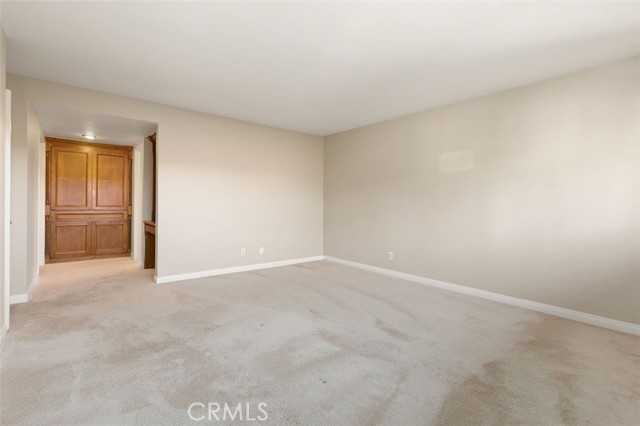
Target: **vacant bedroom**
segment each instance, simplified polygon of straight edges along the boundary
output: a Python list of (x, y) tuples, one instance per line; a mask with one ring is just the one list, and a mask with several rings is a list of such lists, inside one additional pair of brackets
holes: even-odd
[(637, 425), (640, 411), (640, 1), (584, 1), (1, 1), (0, 15), (0, 425), (189, 425), (194, 424), (343, 425)]

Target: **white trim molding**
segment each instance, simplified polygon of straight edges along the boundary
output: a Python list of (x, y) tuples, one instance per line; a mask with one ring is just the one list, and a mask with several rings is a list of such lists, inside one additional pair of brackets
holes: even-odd
[(460, 293), (539, 312), (564, 318), (624, 333), (640, 336), (640, 325), (621, 321), (573, 310), (510, 296), (428, 278), (356, 262), (328, 256), (324, 256), (325, 260), (336, 263), (418, 283)]
[(12, 305), (17, 304), (21, 304), (29, 302), (32, 298), (38, 286), (39, 282), (39, 276), (37, 273), (28, 289), (27, 293), (18, 294), (10, 296), (10, 304)]
[(286, 266), (323, 260), (325, 256), (314, 256), (312, 257), (302, 258), (247, 265), (223, 268), (211, 270), (164, 276), (154, 276), (154, 279), (157, 284), (161, 284), (199, 278), (220, 275), (242, 272)]
[(21, 294), (11, 295), (10, 298), (10, 303), (11, 305), (27, 303), (29, 301), (29, 297), (27, 293), (23, 293)]
[(27, 294), (28, 302), (32, 299), (39, 284), (39, 273), (36, 273), (28, 289)]
[(0, 326), (0, 349), (2, 349), (2, 347), (3, 343), (8, 331), (6, 322), (5, 325), (4, 323), (1, 328)]
[(10, 298), (11, 276), (11, 172), (11, 101), (12, 91), (7, 89), (6, 92), (6, 100), (4, 133), (4, 138), (0, 135), (3, 142), (4, 163), (2, 167), (4, 170), (4, 183), (2, 204), (0, 208), (3, 212), (2, 217), (3, 224), (0, 226), (3, 235), (1, 244), (3, 245), (3, 256), (0, 260), (4, 268), (3, 275), (1, 279), (3, 296), (3, 307), (4, 315), (2, 322), (8, 332), (10, 321)]

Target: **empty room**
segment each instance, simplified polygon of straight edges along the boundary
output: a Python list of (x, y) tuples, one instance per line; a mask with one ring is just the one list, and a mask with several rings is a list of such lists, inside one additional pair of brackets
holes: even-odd
[(395, 426), (560, 425), (632, 426), (640, 420), (640, 1), (22, 1), (0, 0), (0, 425), (385, 425)]

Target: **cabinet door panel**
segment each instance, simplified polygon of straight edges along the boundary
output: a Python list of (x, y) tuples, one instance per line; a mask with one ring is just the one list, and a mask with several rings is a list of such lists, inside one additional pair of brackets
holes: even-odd
[(91, 195), (92, 191), (91, 174), (91, 155), (88, 149), (68, 147), (62, 147), (52, 149), (52, 159), (51, 188), (52, 192), (51, 203), (51, 209), (76, 210), (85, 210), (91, 208)]
[(96, 209), (128, 209), (129, 177), (129, 161), (128, 154), (123, 152), (105, 152), (97, 151), (95, 159), (96, 163), (95, 174), (96, 174), (95, 185), (95, 202), (93, 207)]
[(81, 222), (51, 222), (51, 239), (50, 255), (54, 258), (67, 258), (87, 256), (91, 254), (91, 231), (90, 222), (85, 221)]
[(97, 221), (93, 223), (92, 235), (93, 233), (93, 254), (97, 255), (110, 254), (125, 254), (128, 252), (129, 238), (129, 228), (128, 221)]

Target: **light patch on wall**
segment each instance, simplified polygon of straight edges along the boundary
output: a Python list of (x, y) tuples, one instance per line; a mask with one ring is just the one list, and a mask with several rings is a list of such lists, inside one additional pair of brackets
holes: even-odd
[(439, 169), (440, 173), (448, 173), (470, 171), (474, 170), (474, 152), (470, 150), (465, 150), (463, 151), (457, 151), (442, 153), (439, 157)]

